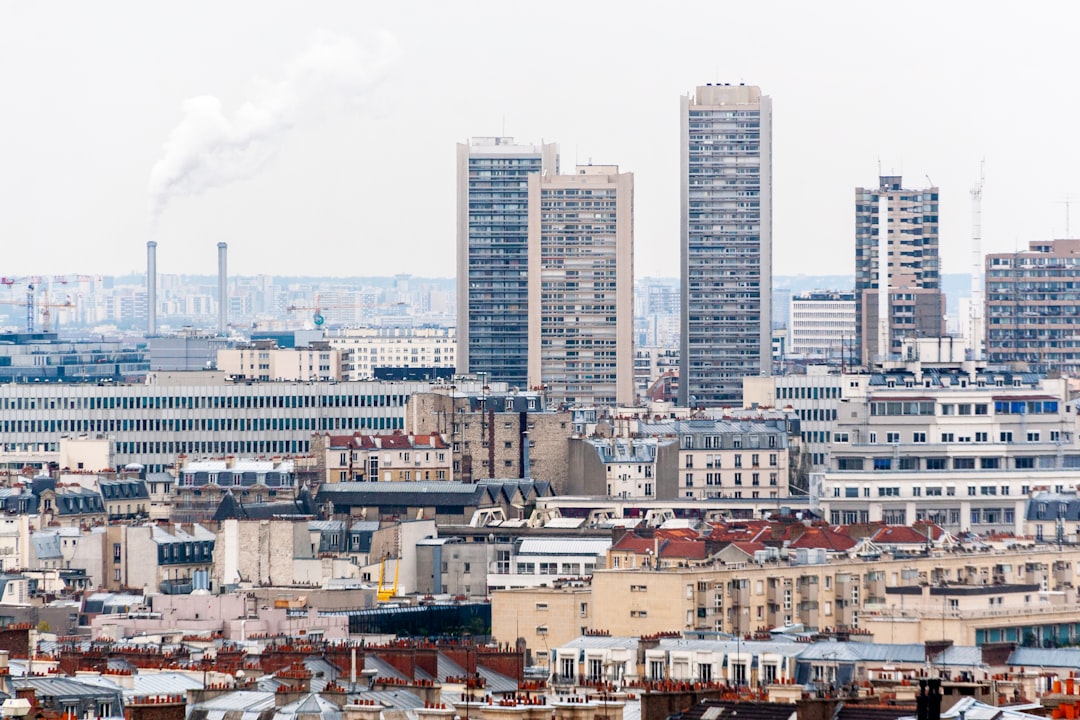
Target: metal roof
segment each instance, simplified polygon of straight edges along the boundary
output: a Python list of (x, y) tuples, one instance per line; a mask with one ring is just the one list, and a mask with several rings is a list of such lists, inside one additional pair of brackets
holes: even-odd
[(1013, 666), (1028, 666), (1068, 668), (1080, 668), (1080, 649), (1074, 648), (1040, 648), (1018, 647), (1013, 650), (1008, 659), (1008, 665)]
[(639, 641), (637, 637), (585, 636), (581, 636), (565, 644), (560, 648), (573, 649), (600, 649), (623, 648), (631, 649), (636, 651)]
[(133, 688), (123, 690), (125, 700), (134, 697), (179, 694), (183, 694), (189, 689), (198, 689), (203, 687), (203, 683), (199, 680), (184, 673), (176, 672), (150, 672), (142, 671), (133, 675)]
[(605, 554), (612, 544), (610, 539), (588, 538), (523, 538), (518, 549), (518, 557), (525, 555), (537, 555), (600, 556)]

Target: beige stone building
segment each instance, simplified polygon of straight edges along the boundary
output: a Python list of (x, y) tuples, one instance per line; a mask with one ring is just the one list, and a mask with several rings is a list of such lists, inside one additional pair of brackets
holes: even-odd
[(439, 434), (417, 435), (412, 434), (368, 435), (357, 433), (345, 436), (317, 434), (312, 437), (312, 452), (319, 466), (319, 476), (322, 482), (404, 482), (428, 480), (453, 480), (451, 451), (446, 439)]
[[(920, 643), (945, 637), (963, 645), (1060, 637), (1063, 628), (1070, 642), (1080, 618), (1076, 593), (1080, 547), (1033, 546), (1009, 551), (939, 552), (927, 557), (879, 558), (871, 562), (858, 556), (814, 564), (797, 564), (786, 560), (657, 570), (644, 568), (598, 570), (589, 585), (495, 592), (492, 601), (493, 634), (499, 642), (511, 642), (522, 636), (532, 651), (563, 643), (587, 630), (609, 632), (615, 636), (634, 636), (667, 631), (710, 630), (741, 634), (797, 623), (809, 629), (867, 633), (878, 643)], [(587, 618), (570, 610), (588, 607)], [(542, 637), (534, 631), (538, 626), (547, 629)]]
[(218, 370), (239, 379), (256, 380), (266, 382), (295, 381), (342, 381), (341, 351), (324, 342), (314, 343), (307, 347), (291, 348), (277, 348), (275, 341), (257, 341), (249, 345), (230, 349), (217, 350), (217, 362)]
[(501, 479), (529, 478), (551, 482), (558, 492), (564, 492), (569, 464), (569, 439), (574, 431), (570, 412), (545, 411), (544, 396), (537, 392), (516, 392), (456, 394), (456, 388), (452, 386), (442, 391), (430, 393), (415, 393), (409, 398), (406, 427), (413, 433), (425, 434), (436, 433), (448, 438), (453, 456), (453, 479), (466, 483), (488, 478)]
[(633, 174), (619, 172), (615, 165), (578, 166), (573, 174), (534, 174), (529, 176), (528, 265), (528, 383), (531, 388), (546, 386), (548, 399), (557, 405), (628, 405), (634, 403), (633, 364)]

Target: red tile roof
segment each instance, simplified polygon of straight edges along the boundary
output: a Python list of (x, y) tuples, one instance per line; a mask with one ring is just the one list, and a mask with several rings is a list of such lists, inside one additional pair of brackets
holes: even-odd
[(797, 539), (790, 543), (790, 548), (805, 548), (809, 549), (820, 548), (832, 551), (843, 552), (848, 550), (857, 544), (856, 540), (848, 536), (825, 527), (816, 526), (807, 528)]

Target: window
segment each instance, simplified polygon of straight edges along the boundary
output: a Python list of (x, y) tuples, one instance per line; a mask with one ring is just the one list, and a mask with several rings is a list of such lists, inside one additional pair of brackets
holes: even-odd
[(892, 444), (900, 444), (900, 432), (887, 432), (887, 443)]
[(1027, 434), (1027, 442), (1040, 442), (1040, 431), (1028, 431)]
[(913, 432), (913, 443), (927, 443), (927, 437), (926, 432)]
[(1013, 433), (1010, 431), (1007, 432), (1003, 430), (1000, 434), (1000, 442), (1005, 443), (1009, 443), (1013, 442)]

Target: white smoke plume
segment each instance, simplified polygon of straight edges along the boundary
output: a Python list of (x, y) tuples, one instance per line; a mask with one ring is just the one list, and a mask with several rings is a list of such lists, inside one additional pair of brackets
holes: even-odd
[(398, 53), (394, 37), (384, 31), (364, 44), (339, 36), (324, 36), (311, 47), (286, 65), (283, 79), (275, 83), (260, 82), (253, 97), (241, 105), (229, 116), (218, 98), (210, 96), (191, 97), (182, 104), (183, 118), (170, 134), (164, 146), (164, 153), (151, 170), (149, 183), (150, 209), (156, 219), (173, 197), (196, 194), (254, 176), (275, 156), (290, 129), (337, 108), (361, 103), (385, 76)]

